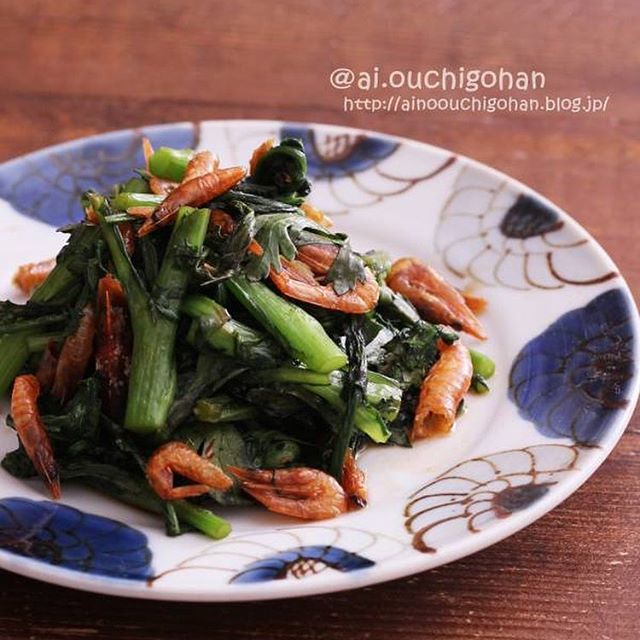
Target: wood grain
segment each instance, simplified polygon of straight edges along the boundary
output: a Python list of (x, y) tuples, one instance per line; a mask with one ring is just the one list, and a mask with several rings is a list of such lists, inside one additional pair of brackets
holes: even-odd
[[(88, 3), (79, 0), (0, 2), (0, 159), (90, 133), (151, 123), (216, 118), (276, 118), (350, 124), (416, 138), (472, 156), (525, 181), (568, 210), (601, 241), (637, 293), (640, 283), (638, 200), (640, 160), (638, 105), (640, 98), (640, 4), (634, 1), (551, 1), (369, 1), (193, 2), (152, 1)], [(509, 540), (463, 561), (411, 578), (355, 592), (272, 604), (191, 605), (130, 601), (78, 593), (0, 572), (0, 638), (7, 639), (109, 638), (130, 639), (165, 638), (384, 639), (454, 638), (636, 640), (640, 626), (640, 458), (640, 422), (636, 416), (616, 450), (591, 481), (555, 511)], [(603, 114), (433, 112), (404, 114), (342, 112), (341, 94), (329, 86), (328, 75), (333, 68), (371, 69), (375, 64), (384, 68), (489, 67), (544, 71), (550, 95), (611, 95), (609, 109)]]

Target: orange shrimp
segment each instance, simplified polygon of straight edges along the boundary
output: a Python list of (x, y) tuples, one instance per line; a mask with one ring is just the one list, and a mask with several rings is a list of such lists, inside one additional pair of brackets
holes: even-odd
[(377, 305), (380, 289), (370, 269), (365, 268), (366, 278), (364, 283), (358, 282), (355, 288), (341, 295), (336, 293), (331, 283), (324, 284), (315, 279), (327, 274), (336, 257), (339, 250), (335, 245), (324, 243), (302, 245), (299, 249), (296, 260), (291, 261), (281, 258), (282, 270), (278, 272), (271, 270), (270, 277), (275, 286), (286, 296), (325, 308), (355, 314), (367, 313)]
[[(146, 475), (151, 486), (158, 496), (164, 500), (175, 500), (202, 495), (212, 489), (217, 490), (228, 490), (233, 485), (233, 481), (216, 465), (209, 460), (201, 456), (185, 443), (173, 441), (158, 448), (150, 457), (146, 466)], [(174, 472), (198, 483), (190, 485), (173, 487)]]
[[(231, 234), (234, 230), (236, 225), (234, 220), (231, 215), (220, 209), (213, 209), (211, 213), (209, 225), (209, 230), (217, 229), (222, 236)], [(260, 256), (264, 253), (263, 249), (255, 239), (252, 239), (247, 248), (247, 252), (251, 254)]]
[(334, 226), (333, 220), (322, 211), (309, 203), (304, 202), (300, 207), (306, 217), (323, 226), (326, 228), (330, 228)]
[(149, 164), (151, 156), (154, 154), (154, 149), (150, 141), (147, 137), (142, 137), (142, 144), (143, 154), (147, 171), (149, 171)]
[(482, 314), (486, 310), (488, 303), (486, 299), (466, 292), (462, 292), (462, 295), (467, 306), (473, 313), (477, 315)]
[(334, 478), (319, 470), (305, 467), (299, 467), (271, 470), (253, 470), (230, 467), (227, 469), (240, 479), (242, 488), (271, 511), (297, 518), (311, 520), (320, 520), (334, 517), (349, 511), (349, 499), (343, 489)]
[(150, 206), (135, 206), (127, 209), (127, 213), (131, 216), (144, 219), (149, 218), (153, 213), (156, 207)]
[(158, 228), (172, 223), (180, 207), (185, 206), (199, 206), (226, 192), (246, 176), (246, 170), (241, 167), (232, 167), (225, 169), (219, 169), (180, 184), (176, 189), (172, 191), (153, 213), (143, 224), (138, 231), (138, 236), (143, 236)]
[(210, 151), (206, 150), (195, 153), (188, 163), (181, 184), (215, 171), (219, 168), (219, 160), (217, 156)]
[(195, 154), (191, 159), (187, 165), (183, 179), (180, 183), (167, 179), (161, 178), (151, 175), (149, 179), (149, 185), (151, 192), (157, 195), (162, 195), (167, 196), (181, 184), (211, 172), (217, 169), (219, 162), (216, 156), (209, 151), (202, 151)]
[(56, 259), (50, 259), (44, 261), (25, 264), (19, 267), (13, 278), (13, 283), (26, 295), (31, 295), (36, 288), (45, 280), (56, 264)]
[(88, 206), (84, 208), (85, 218), (87, 222), (94, 225), (98, 225), (100, 221), (93, 207)]
[(235, 223), (231, 215), (220, 209), (215, 209), (211, 211), (210, 217), (209, 228), (212, 229), (217, 228), (221, 235), (228, 235), (234, 231)]
[(28, 456), (37, 472), (43, 479), (53, 499), (59, 499), (61, 495), (59, 469), (54, 456), (52, 445), (39, 412), (37, 402), (40, 391), (40, 386), (36, 377), (32, 375), (21, 375), (16, 378), (14, 382), (11, 400), (11, 412), (18, 436)]
[(98, 330), (96, 337), (96, 370), (100, 377), (102, 402), (105, 413), (116, 420), (121, 418), (125, 410), (131, 359), (132, 339), (128, 316), (128, 310), (125, 294), (120, 282), (108, 273), (98, 283), (98, 309), (99, 313)]
[(247, 248), (247, 252), (253, 255), (260, 256), (264, 255), (264, 251), (261, 245), (254, 239), (252, 239)]
[(50, 341), (41, 356), (36, 375), (38, 381), (41, 389), (48, 389), (53, 385), (58, 361), (58, 344), (54, 341)]
[(258, 164), (267, 152), (274, 147), (275, 143), (275, 139), (271, 137), (267, 139), (253, 151), (250, 161), (250, 175), (254, 175)]
[(416, 258), (403, 258), (396, 261), (392, 266), (387, 279), (387, 283), (390, 288), (408, 298), (424, 316), (427, 320), (448, 325), (457, 330), (462, 330), (480, 339), (486, 339), (486, 334), (481, 324), (471, 309), (466, 304), (463, 296), (436, 271)]
[(54, 383), (51, 392), (53, 396), (57, 398), (63, 403), (73, 396), (86, 370), (93, 352), (93, 344), (96, 331), (96, 322), (95, 313), (92, 305), (88, 304), (84, 307), (77, 330), (66, 338), (60, 353), (56, 370)]
[(439, 434), (446, 433), (452, 428), (461, 400), (470, 387), (473, 371), (473, 367), (469, 350), (458, 340), (451, 345), (439, 344), (441, 354), (439, 359), (431, 369), (422, 383), (411, 432), (411, 441)]
[(342, 476), (342, 486), (349, 500), (349, 510), (364, 508), (367, 505), (368, 499), (366, 484), (366, 473), (358, 467), (356, 460), (351, 449), (348, 449), (344, 460)]
[(153, 194), (166, 196), (168, 195), (179, 186), (179, 183), (171, 180), (155, 177), (157, 176), (150, 175), (149, 180), (149, 188)]

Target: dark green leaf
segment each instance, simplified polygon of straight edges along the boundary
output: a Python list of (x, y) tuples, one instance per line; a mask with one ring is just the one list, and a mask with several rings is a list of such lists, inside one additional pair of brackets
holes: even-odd
[(423, 321), (421, 321), (413, 325), (400, 330), (394, 339), (382, 347), (382, 353), (377, 364), (378, 371), (401, 382), (405, 386), (419, 386), (427, 372), (436, 361), (438, 357), (437, 341), (441, 334), (437, 327)]
[(210, 206), (228, 210), (232, 209), (240, 204), (249, 207), (258, 216), (266, 214), (279, 213), (284, 213), (294, 215), (302, 215), (297, 205), (250, 192), (244, 187), (240, 187), (230, 190), (213, 201)]
[(222, 357), (218, 354), (205, 349), (199, 356), (196, 371), (180, 376), (178, 382), (178, 392), (170, 412), (168, 420), (168, 428), (170, 432), (185, 421), (191, 414), (196, 401), (208, 394), (212, 394), (224, 386), (227, 382), (246, 370), (246, 365), (237, 361)]
[[(230, 466), (245, 468), (249, 466), (249, 461), (244, 440), (237, 428), (230, 424), (216, 424), (199, 423), (181, 429), (175, 436), (185, 442), (204, 457), (213, 461), (224, 470)], [(227, 492), (215, 491), (210, 491), (209, 495), (220, 504), (229, 505), (250, 503), (245, 495), (241, 492), (239, 484), (236, 480), (233, 488)]]
[(6, 454), (1, 463), (1, 466), (9, 473), (16, 478), (25, 479), (33, 477), (37, 475), (32, 463), (25, 451), (21, 443), (18, 448)]
[(476, 373), (472, 375), (471, 387), (472, 391), (478, 394), (484, 394), (489, 393), (490, 389), (486, 379), (481, 375)]
[(43, 331), (57, 325), (65, 324), (69, 319), (69, 312), (64, 309), (47, 305), (41, 305), (36, 303), (18, 304), (8, 301), (0, 301), (0, 333), (12, 333), (19, 331), (34, 329)]
[(100, 404), (98, 382), (95, 378), (90, 378), (81, 382), (80, 386), (74, 396), (65, 406), (62, 413), (57, 415), (50, 414), (41, 416), (44, 423), (57, 451), (62, 447), (67, 449), (83, 442), (90, 446), (97, 442), (99, 434)]
[(329, 465), (329, 472), (340, 482), (342, 478), (342, 472), (345, 458), (355, 427), (354, 421), (356, 408), (363, 403), (366, 395), (367, 381), (367, 362), (363, 329), (363, 319), (361, 315), (353, 315), (348, 318), (345, 334), (346, 338), (346, 350), (348, 357), (348, 366), (343, 385), (343, 396), (345, 403), (345, 410), (334, 442)]
[(297, 193), (302, 196), (306, 195), (309, 191), (309, 184), (306, 177), (307, 169), (307, 162), (302, 141), (295, 139), (288, 138), (282, 140), (280, 144), (267, 151), (257, 164), (253, 173), (253, 180), (258, 184), (275, 187), (280, 194), (290, 194)]
[(236, 204), (234, 208), (235, 213), (240, 216), (232, 233), (224, 238), (220, 236), (214, 237), (209, 236), (206, 241), (207, 245), (210, 249), (210, 257), (196, 268), (206, 284), (216, 284), (237, 273), (247, 254), (248, 248), (254, 238), (256, 225), (253, 211), (244, 205)]
[(63, 480), (76, 480), (99, 491), (107, 494), (123, 502), (145, 510), (157, 513), (163, 513), (163, 503), (151, 489), (143, 475), (132, 473), (112, 464), (98, 462), (88, 459), (74, 460), (74, 461), (62, 467), (62, 474)]

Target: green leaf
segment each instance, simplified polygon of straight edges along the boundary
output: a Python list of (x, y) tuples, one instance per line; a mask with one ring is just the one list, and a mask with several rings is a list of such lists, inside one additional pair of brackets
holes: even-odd
[(249, 455), (253, 467), (260, 468), (274, 469), (289, 466), (298, 461), (301, 454), (301, 441), (279, 431), (268, 429), (255, 429), (245, 433)]
[(367, 381), (367, 363), (363, 325), (363, 317), (354, 315), (348, 318), (345, 331), (346, 339), (346, 349), (348, 357), (348, 367), (344, 379), (342, 393), (345, 404), (345, 408), (339, 428), (334, 442), (329, 465), (329, 471), (340, 483), (346, 454), (354, 431), (356, 409), (362, 406), (366, 395)]
[(415, 386), (404, 391), (399, 412), (395, 420), (388, 425), (392, 435), (386, 443), (404, 447), (412, 447), (409, 436), (412, 426), (419, 396), (419, 388)]
[(363, 283), (366, 281), (366, 274), (364, 262), (360, 256), (351, 250), (348, 242), (344, 242), (326, 276), (326, 281), (332, 283), (335, 291), (337, 295), (342, 295), (355, 288), (358, 282)]
[[(182, 428), (175, 436), (186, 443), (204, 457), (214, 462), (224, 470), (230, 466), (235, 466), (245, 468), (249, 466), (249, 462), (245, 442), (237, 428), (230, 424), (216, 424), (198, 423), (191, 426)], [(217, 502), (224, 505), (246, 504), (250, 503), (241, 491), (239, 483), (234, 480), (234, 487), (227, 491), (210, 491), (209, 495)]]
[(226, 237), (209, 235), (206, 240), (207, 246), (210, 250), (210, 255), (195, 268), (201, 276), (206, 284), (215, 284), (222, 281), (238, 272), (256, 232), (255, 215), (251, 209), (240, 203), (236, 203), (232, 210), (240, 216), (232, 233)]
[(62, 446), (63, 448), (77, 447), (80, 442), (96, 444), (99, 434), (100, 404), (98, 382), (95, 378), (90, 378), (81, 382), (78, 390), (70, 401), (63, 407), (63, 413), (56, 415), (43, 415), (42, 419), (57, 450)]
[(330, 240), (340, 244), (345, 236), (328, 233), (325, 229), (302, 214), (266, 214), (256, 217), (256, 233), (255, 238), (262, 248), (264, 253), (260, 256), (252, 256), (247, 266), (246, 273), (250, 280), (258, 280), (266, 278), (271, 268), (278, 272), (282, 270), (281, 256), (289, 260), (293, 260), (297, 253), (297, 244), (307, 244), (314, 238), (307, 233), (312, 232), (319, 242)]
[(211, 206), (217, 207), (227, 210), (232, 210), (234, 206), (241, 204), (250, 208), (258, 216), (266, 214), (279, 213), (285, 213), (293, 215), (302, 215), (296, 204), (291, 203), (253, 192), (252, 186), (248, 183), (241, 183), (234, 189), (232, 189), (212, 201)]
[(392, 266), (392, 260), (387, 252), (379, 250), (372, 250), (362, 254), (362, 259), (367, 267), (371, 270), (378, 282), (381, 286), (385, 284), (387, 276)]
[(478, 373), (474, 373), (472, 377), (471, 386), (472, 391), (478, 394), (482, 395), (488, 393), (490, 390), (490, 388), (485, 377)]

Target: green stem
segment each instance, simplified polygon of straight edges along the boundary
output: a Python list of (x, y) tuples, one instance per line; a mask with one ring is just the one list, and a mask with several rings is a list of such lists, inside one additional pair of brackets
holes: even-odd
[(81, 278), (85, 271), (87, 261), (93, 253), (100, 231), (97, 226), (83, 225), (74, 230), (69, 240), (57, 258), (56, 265), (42, 284), (38, 286), (32, 295), (30, 301), (41, 304), (57, 304), (62, 305), (74, 300), (81, 287)]
[(176, 386), (175, 356), (174, 352), (180, 303), (188, 284), (190, 273), (183, 265), (181, 254), (187, 248), (194, 253), (201, 249), (206, 233), (210, 213), (208, 209), (194, 210), (183, 208), (179, 212), (165, 256), (154, 286), (154, 302), (162, 301), (163, 309), (150, 317), (151, 311), (136, 315), (132, 313), (132, 321), (134, 338), (127, 407), (124, 424), (126, 428), (138, 432), (156, 432), (164, 427), (175, 396)]
[(147, 180), (139, 176), (131, 177), (127, 182), (122, 185), (121, 192), (136, 193), (150, 193), (149, 184)]
[[(353, 418), (355, 427), (359, 430), (367, 435), (376, 443), (383, 443), (387, 441), (391, 434), (385, 422), (378, 411), (368, 404), (360, 404), (354, 408)], [(343, 415), (347, 407), (341, 395), (341, 390), (331, 385), (326, 386), (318, 385), (302, 385), (304, 389), (322, 398), (342, 415)]]
[(494, 361), (486, 355), (473, 349), (469, 349), (469, 351), (473, 367), (474, 374), (478, 375), (485, 379), (489, 379), (494, 375), (496, 367)]
[(183, 179), (188, 163), (195, 153), (190, 149), (174, 149), (166, 147), (161, 147), (153, 153), (149, 160), (149, 171), (155, 176), (161, 178), (179, 182)]
[(241, 403), (226, 395), (220, 395), (210, 398), (202, 399), (197, 402), (194, 408), (194, 415), (200, 421), (214, 424), (224, 422), (231, 422), (256, 418), (258, 415), (256, 408), (250, 405)]
[[(184, 207), (179, 211), (164, 259), (154, 285), (154, 299), (152, 303), (142, 286), (128, 257), (118, 230), (101, 221), (102, 232), (109, 247), (118, 277), (126, 290), (133, 327), (133, 347), (127, 406), (124, 424), (126, 428), (139, 433), (156, 433), (166, 425), (167, 417), (175, 395), (176, 387), (175, 357), (174, 350), (180, 305), (190, 277), (189, 269), (183, 266), (184, 251), (189, 251), (194, 255), (200, 251), (206, 234), (210, 213), (208, 209), (195, 210)], [(152, 304), (158, 305), (162, 308), (152, 309)]]
[[(250, 373), (250, 383), (254, 384), (277, 383), (302, 384), (308, 389), (319, 386), (331, 387), (331, 391), (319, 390), (317, 395), (325, 395), (332, 399), (339, 397), (344, 383), (345, 375), (342, 371), (329, 374), (325, 374), (305, 369), (288, 366), (272, 369), (268, 369)], [(378, 411), (384, 420), (391, 422), (396, 418), (399, 411), (402, 398), (402, 388), (396, 380), (372, 371), (367, 371), (366, 396), (366, 402)]]
[(228, 279), (226, 285), (236, 298), (253, 316), (289, 353), (292, 357), (303, 363), (311, 370), (327, 373), (343, 367), (347, 361), (347, 357), (325, 332), (322, 326), (316, 319), (301, 308), (291, 303), (278, 295), (261, 282), (253, 282), (239, 275)]
[(29, 353), (38, 353), (44, 351), (50, 342), (60, 342), (64, 339), (65, 335), (63, 332), (51, 332), (51, 333), (32, 335), (25, 336)]
[(146, 193), (139, 193), (121, 192), (112, 199), (112, 205), (115, 210), (120, 211), (125, 211), (130, 208), (135, 207), (156, 207), (163, 202), (165, 196)]
[(19, 374), (25, 363), (29, 355), (29, 351), (27, 343), (27, 336), (23, 333), (8, 334), (0, 335), (0, 396), (4, 396), (8, 391), (17, 375)]
[(284, 358), (279, 346), (267, 335), (230, 318), (226, 309), (214, 301), (202, 295), (191, 295), (184, 299), (181, 309), (184, 313), (197, 321), (197, 327), (206, 343), (214, 349), (230, 357), (239, 359), (258, 367), (272, 367)]
[(183, 301), (181, 307), (181, 311), (193, 318), (199, 320), (201, 327), (215, 330), (221, 327), (231, 319), (230, 315), (224, 307), (213, 300), (203, 295), (189, 295)]
[(173, 502), (169, 501), (165, 502), (163, 511), (165, 520), (165, 531), (167, 536), (174, 537), (181, 534), (181, 530), (178, 516)]
[(231, 526), (229, 522), (213, 513), (209, 510), (195, 505), (183, 500), (172, 502), (178, 518), (182, 521), (188, 524), (213, 539), (219, 540), (228, 536), (231, 531)]
[(389, 422), (393, 422), (399, 413), (402, 400), (403, 390), (397, 380), (376, 372), (367, 371), (366, 401), (376, 409), (385, 421)]
[(287, 383), (311, 385), (327, 385), (331, 384), (331, 378), (330, 374), (289, 366), (255, 372), (251, 372), (251, 382), (260, 384), (267, 383)]
[(64, 480), (78, 480), (87, 485), (111, 496), (118, 500), (130, 505), (152, 513), (162, 514), (164, 509), (164, 502), (152, 491), (143, 477), (139, 477), (110, 464), (95, 462), (88, 460), (83, 460), (70, 463), (63, 467), (62, 474)]
[(491, 378), (495, 373), (496, 366), (493, 360), (484, 354), (473, 349), (469, 349), (471, 359), (473, 367), (473, 374), (471, 384), (471, 388), (475, 393), (482, 394), (487, 394), (490, 390), (487, 380)]
[(36, 334), (56, 326), (59, 327), (67, 322), (69, 317), (67, 313), (61, 312), (57, 313), (52, 313), (38, 317), (20, 319), (16, 319), (12, 322), (4, 323), (0, 323), (0, 333), (6, 334), (17, 333), (25, 333)]

